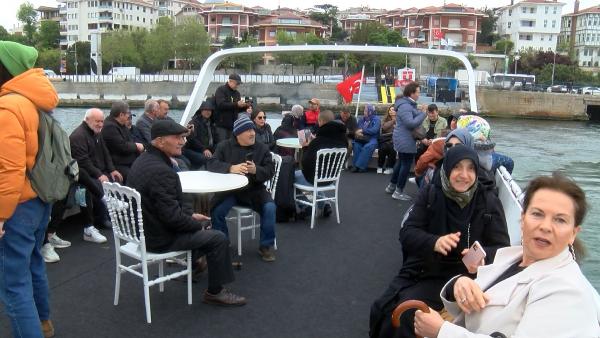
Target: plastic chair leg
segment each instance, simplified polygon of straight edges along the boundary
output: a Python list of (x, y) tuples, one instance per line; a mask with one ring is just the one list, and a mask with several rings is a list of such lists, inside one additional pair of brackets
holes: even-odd
[(187, 281), (188, 301), (188, 305), (192, 305), (192, 258), (191, 251), (187, 251)]
[[(159, 276), (161, 279), (164, 275), (164, 260), (160, 260), (158, 268), (159, 268)], [(159, 290), (160, 292), (164, 292), (164, 282), (160, 283), (159, 284)]]
[(238, 212), (237, 215), (237, 220), (238, 238), (238, 256), (241, 256), (242, 254), (242, 246), (241, 229), (241, 225), (242, 227), (241, 220), (241, 216)]

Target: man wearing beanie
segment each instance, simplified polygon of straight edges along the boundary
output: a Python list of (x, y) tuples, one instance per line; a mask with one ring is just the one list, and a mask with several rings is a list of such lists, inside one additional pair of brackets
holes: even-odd
[(264, 261), (270, 262), (275, 260), (273, 249), (275, 237), (275, 204), (267, 190), (264, 183), (273, 177), (275, 170), (268, 147), (260, 142), (255, 142), (255, 135), (254, 124), (247, 116), (243, 115), (236, 120), (233, 125), (233, 137), (219, 143), (212, 158), (207, 163), (208, 170), (219, 173), (233, 173), (247, 176), (249, 183), (246, 187), (230, 192), (216, 194), (213, 200), (211, 213), (213, 225), (213, 229), (219, 230), (228, 235), (228, 231), (225, 218), (230, 210), (235, 205), (241, 205), (249, 207), (260, 214), (261, 228), (259, 253)]
[(224, 140), (230, 138), (232, 134), (233, 124), (238, 115), (238, 113), (246, 111), (249, 105), (248, 103), (241, 99), (241, 95), (237, 89), (241, 82), (241, 77), (237, 74), (234, 73), (229, 76), (228, 82), (216, 89), (215, 94), (215, 119), (219, 140)]
[(246, 303), (246, 298), (233, 294), (222, 286), (234, 280), (230, 256), (228, 251), (229, 241), (219, 230), (204, 230), (204, 226), (209, 224), (206, 216), (192, 212), (184, 207), (181, 183), (172, 158), (181, 155), (188, 129), (171, 120), (156, 120), (151, 127), (151, 143), (148, 149), (136, 159), (131, 168), (127, 185), (137, 190), (141, 195), (146, 245), (149, 251), (157, 253), (192, 249), (195, 275), (203, 269), (199, 260), (202, 255), (206, 255), (208, 266), (208, 288), (204, 293), (203, 302), (213, 304), (231, 306), (240, 306)]
[(48, 284), (44, 262), (41, 251), (52, 206), (39, 199), (25, 173), (33, 168), (38, 150), (38, 131), (39, 119), (38, 110), (49, 113), (57, 106), (58, 98), (56, 91), (40, 68), (32, 69), (39, 55), (34, 48), (7, 41), (0, 41), (0, 248), (0, 298), (8, 315), (11, 319), (12, 334), (16, 337), (52, 337), (55, 333), (49, 318)]

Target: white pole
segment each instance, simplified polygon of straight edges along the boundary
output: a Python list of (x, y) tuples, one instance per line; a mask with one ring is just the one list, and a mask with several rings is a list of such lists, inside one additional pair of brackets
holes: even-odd
[(361, 75), (360, 85), (359, 90), (357, 102), (355, 114), (355, 118), (358, 118), (358, 113), (360, 102), (360, 98), (363, 86), (363, 83), (365, 66), (363, 64)]

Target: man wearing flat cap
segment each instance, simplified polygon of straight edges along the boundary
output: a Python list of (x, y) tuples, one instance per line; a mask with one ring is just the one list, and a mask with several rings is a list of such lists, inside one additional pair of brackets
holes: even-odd
[(237, 89), (242, 82), (240, 76), (236, 73), (229, 75), (228, 82), (216, 89), (215, 94), (215, 119), (219, 140), (224, 140), (231, 137), (233, 128), (233, 124), (239, 113), (245, 111), (248, 107), (248, 103), (241, 99), (241, 95)]
[(41, 251), (52, 205), (42, 201), (33, 189), (25, 171), (32, 171), (38, 150), (38, 133), (39, 119), (38, 110), (50, 113), (58, 104), (58, 95), (41, 68), (33, 68), (39, 54), (34, 48), (10, 41), (0, 41), (0, 272), (0, 299), (10, 320), (13, 337), (52, 337), (55, 333), (49, 318), (48, 284), (44, 261)]
[(213, 197), (211, 215), (214, 229), (219, 230), (229, 235), (225, 218), (230, 210), (235, 205), (243, 205), (251, 208), (260, 215), (260, 240), (259, 253), (264, 261), (270, 262), (275, 260), (273, 249), (275, 238), (275, 203), (266, 189), (264, 183), (273, 177), (275, 170), (269, 149), (265, 143), (255, 142), (255, 133), (254, 124), (247, 115), (242, 115), (233, 123), (233, 137), (219, 143), (212, 158), (208, 162), (207, 167), (209, 171), (220, 173), (231, 173), (245, 175), (250, 183), (245, 187), (231, 192), (219, 193)]
[(164, 252), (184, 250), (192, 250), (196, 271), (200, 269), (199, 257), (206, 255), (208, 266), (208, 289), (204, 292), (203, 301), (211, 304), (235, 306), (243, 305), (247, 302), (244, 297), (236, 295), (225, 289), (223, 285), (232, 282), (234, 278), (229, 251), (229, 241), (221, 231), (204, 229), (209, 220), (206, 216), (187, 210), (182, 202), (183, 197), (181, 183), (172, 158), (180, 155), (186, 140), (188, 129), (171, 120), (156, 120), (151, 127), (151, 144), (147, 150), (136, 159), (131, 168), (127, 185), (137, 190), (141, 196), (146, 245), (150, 252)]

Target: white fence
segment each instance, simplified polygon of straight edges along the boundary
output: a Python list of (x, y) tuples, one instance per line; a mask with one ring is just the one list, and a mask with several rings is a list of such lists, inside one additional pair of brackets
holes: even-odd
[[(172, 82), (195, 83), (199, 74), (171, 74), (167, 75), (157, 74), (141, 74), (143, 75), (127, 76), (99, 75), (78, 75), (50, 76), (51, 81), (64, 81), (86, 83), (100, 83), (123, 82), (141, 82), (145, 83), (160, 82)], [(247, 83), (315, 83), (319, 84), (326, 83), (339, 83), (343, 77), (340, 75), (313, 75), (309, 74), (299, 75), (271, 75), (249, 74), (247, 75), (241, 75), (242, 82)], [(226, 82), (228, 78), (228, 74), (214, 74), (212, 82), (222, 83)]]

